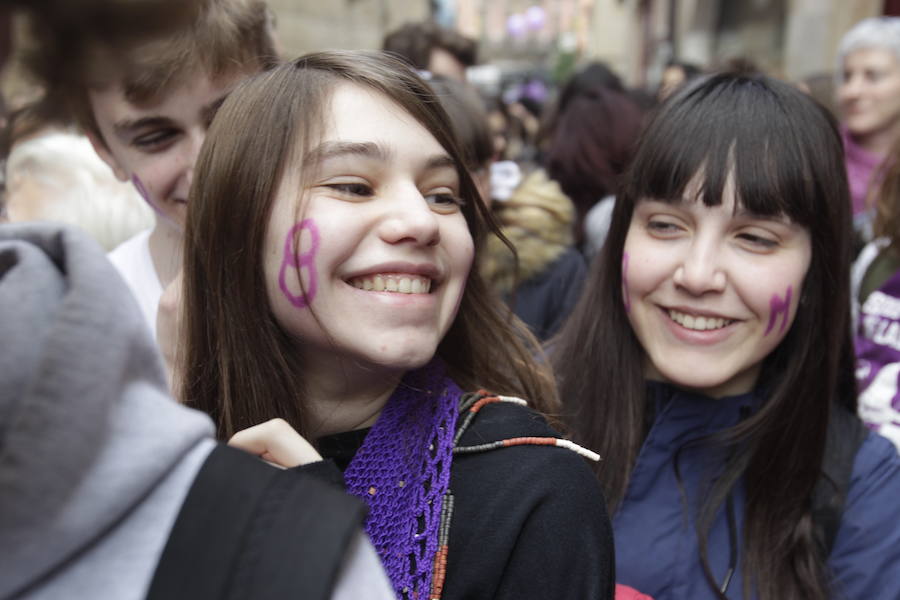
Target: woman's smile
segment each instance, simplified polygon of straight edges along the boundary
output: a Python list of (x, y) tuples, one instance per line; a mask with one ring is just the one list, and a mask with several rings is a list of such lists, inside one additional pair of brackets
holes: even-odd
[(428, 294), (431, 288), (432, 283), (430, 278), (413, 275), (392, 273), (388, 274), (376, 274), (371, 276), (357, 277), (348, 281), (354, 287), (365, 291), (386, 292), (405, 294)]

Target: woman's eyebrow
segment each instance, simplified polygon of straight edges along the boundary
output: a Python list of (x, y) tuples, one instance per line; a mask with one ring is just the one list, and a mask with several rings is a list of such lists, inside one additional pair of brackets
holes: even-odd
[[(311, 165), (319, 164), (330, 159), (346, 156), (358, 156), (375, 159), (382, 161), (388, 161), (392, 156), (391, 151), (383, 146), (373, 142), (328, 141), (322, 143), (308, 153), (306, 162)], [(449, 154), (441, 153), (428, 157), (424, 163), (424, 170), (436, 170), (444, 168), (456, 168), (456, 163)]]
[(449, 154), (439, 154), (428, 158), (425, 164), (425, 170), (435, 170), (445, 168), (456, 168), (456, 163)]
[(349, 155), (373, 158), (383, 161), (388, 160), (391, 155), (390, 151), (382, 146), (373, 142), (362, 142), (330, 141), (322, 143), (307, 154), (306, 161), (310, 164), (318, 164), (330, 159)]

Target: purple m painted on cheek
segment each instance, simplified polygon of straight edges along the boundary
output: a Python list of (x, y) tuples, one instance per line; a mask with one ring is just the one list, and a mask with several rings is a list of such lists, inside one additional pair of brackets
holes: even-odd
[(622, 263), (622, 288), (623, 300), (626, 313), (630, 313), (630, 299), (628, 289), (627, 276), (629, 257), (628, 252), (623, 252)]
[[(279, 273), (279, 286), (285, 297), (297, 308), (306, 308), (313, 302), (317, 289), (317, 273), (315, 265), (315, 258), (318, 251), (320, 238), (318, 229), (313, 219), (306, 219), (290, 228), (285, 240), (283, 258)], [(292, 293), (287, 283), (287, 268), (298, 269), (300, 276), (300, 294)], [(303, 252), (294, 252), (294, 236), (301, 237), (304, 230), (308, 232), (310, 239), (309, 249)], [(307, 286), (303, 285), (303, 274), (305, 268), (307, 276)]]
[(770, 315), (767, 328), (764, 335), (768, 335), (773, 328), (779, 315), (782, 315), (781, 325), (778, 333), (782, 333), (787, 325), (789, 314), (792, 295), (792, 286), (788, 286), (783, 299), (774, 293), (770, 301)]

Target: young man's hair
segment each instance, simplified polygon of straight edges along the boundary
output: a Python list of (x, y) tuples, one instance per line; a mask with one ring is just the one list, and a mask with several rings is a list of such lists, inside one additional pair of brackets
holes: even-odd
[(111, 40), (125, 40), (137, 35), (155, 34), (173, 30), (186, 24), (208, 0), (79, 0), (75, 3), (71, 0), (0, 0), (0, 10), (22, 11), (34, 20), (33, 25), (43, 28), (57, 37), (72, 41), (82, 36), (99, 37)]
[(467, 68), (473, 66), (477, 63), (477, 43), (473, 40), (454, 30), (445, 28), (433, 22), (427, 21), (405, 24), (387, 35), (384, 39), (382, 49), (401, 57), (415, 68), (421, 71), (428, 70), (431, 57), (432, 50), (436, 48), (446, 51)]
[[(89, 134), (103, 140), (89, 102), (89, 91), (120, 84), (128, 101), (137, 104), (148, 103), (164, 96), (175, 86), (202, 72), (213, 78), (243, 70), (256, 71), (272, 66), (278, 61), (268, 9), (263, 0), (196, 0), (194, 9), (179, 26), (161, 30), (159, 26), (151, 26), (147, 31), (139, 32), (136, 27), (71, 31), (58, 22), (54, 28), (36, 18), (33, 29), (36, 45), (26, 58), (30, 70), (45, 90), (44, 103), (63, 112), (63, 120), (72, 120)], [(137, 0), (139, 5), (152, 0)], [(133, 34), (125, 37), (123, 31)]]
[[(226, 100), (211, 127), (199, 157), (189, 199), (185, 242), (183, 315), (185, 346), (179, 358), (180, 395), (184, 403), (211, 414), (223, 439), (242, 429), (280, 415), (302, 434), (309, 434), (304, 412), (304, 369), (294, 339), (279, 325), (270, 307), (263, 265), (265, 237), (279, 182), (287, 169), (306, 164), (304, 157), (324, 136), (331, 99), (337, 86), (351, 84), (384, 95), (421, 124), (449, 154), (457, 167), (464, 215), (477, 249), (489, 231), (498, 231), (469, 174), (445, 112), (423, 80), (401, 61), (383, 53), (333, 51), (310, 54), (242, 83)], [(536, 340), (490, 291), (475, 268), (470, 269), (457, 315), (436, 351), (462, 389), (482, 388), (528, 398), (537, 409), (556, 413), (556, 398), (551, 379), (533, 357), (539, 350)], [(300, 169), (300, 189), (305, 189), (315, 173)]]
[(645, 130), (616, 200), (609, 235), (601, 255), (593, 263), (583, 296), (554, 346), (553, 359), (559, 378), (559, 391), (576, 440), (605, 457), (596, 467), (612, 510), (621, 503), (645, 437), (648, 406), (644, 368), (646, 355), (629, 323), (622, 297), (623, 250), (635, 205), (642, 199), (679, 203), (698, 174), (704, 179), (696, 201), (708, 206), (720, 206), (728, 179), (733, 179), (737, 204), (754, 214), (784, 216), (810, 231), (811, 261), (800, 292), (800, 307), (786, 336), (764, 360), (757, 387), (765, 394), (760, 410), (707, 442), (730, 449), (722, 475), (712, 483), (697, 520), (701, 556), (710, 580), (706, 538), (726, 498), (741, 480), (747, 493), (741, 557), (746, 581), (761, 599), (828, 598), (826, 567), (814, 535), (810, 499), (820, 475), (830, 414), (837, 409), (855, 411), (856, 397), (849, 319), (849, 270), (851, 255), (850, 203), (840, 135), (836, 123), (827, 111), (794, 87), (758, 74), (719, 74), (688, 85), (663, 104)]

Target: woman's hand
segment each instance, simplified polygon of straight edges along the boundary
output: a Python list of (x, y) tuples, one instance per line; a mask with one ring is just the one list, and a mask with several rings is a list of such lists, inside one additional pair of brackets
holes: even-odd
[(314, 448), (283, 419), (277, 418), (243, 430), (233, 435), (228, 444), (257, 456), (263, 460), (282, 468), (289, 468), (323, 460)]

